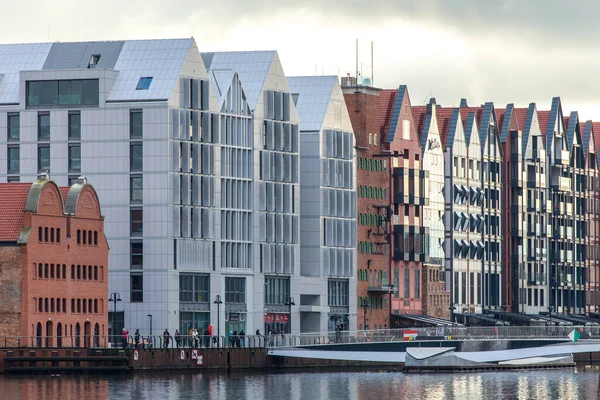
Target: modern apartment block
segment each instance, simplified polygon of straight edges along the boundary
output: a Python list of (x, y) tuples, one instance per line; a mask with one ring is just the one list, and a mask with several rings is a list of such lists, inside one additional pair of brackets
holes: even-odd
[[(8, 45), (0, 45), (0, 181), (34, 181), (40, 173), (48, 171), (58, 184), (65, 185), (83, 174), (93, 181), (106, 214), (106, 234), (111, 248), (109, 282), (109, 291), (121, 299), (111, 311), (111, 331), (139, 328), (144, 335), (165, 330), (186, 332), (192, 326), (202, 331), (211, 323), (223, 333), (229, 330), (299, 330), (298, 306), (290, 305), (290, 298), (300, 299), (296, 278), (300, 275), (299, 226), (299, 164), (298, 118), (277, 52), (200, 53), (193, 39)], [(213, 303), (218, 295), (223, 304)]]
[(380, 89), (367, 86), (358, 86), (352, 78), (342, 78), (342, 89), (355, 136), (357, 164), (356, 172), (357, 196), (357, 253), (356, 257), (357, 293), (358, 299), (356, 328), (361, 330), (391, 327), (391, 294), (398, 290), (390, 273), (391, 269), (390, 255), (392, 209), (391, 204), (389, 165), (390, 161), (388, 156), (382, 157), (382, 145), (380, 120), (383, 116), (380, 110)]
[[(337, 325), (344, 330), (355, 329), (357, 322), (356, 313), (350, 311), (357, 308), (356, 271), (356, 180), (355, 141), (351, 123), (338, 78), (334, 76), (287, 77), (300, 121), (300, 215), (301, 263), (299, 280), (300, 298), (299, 307), (301, 332), (335, 331)], [(358, 221), (364, 224), (368, 218), (359, 213)]]

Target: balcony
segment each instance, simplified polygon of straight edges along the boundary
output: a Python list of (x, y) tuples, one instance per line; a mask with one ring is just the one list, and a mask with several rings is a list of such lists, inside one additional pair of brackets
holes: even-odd
[(394, 293), (394, 286), (392, 285), (374, 282), (369, 284), (368, 288), (368, 292), (370, 293), (377, 294), (390, 294)]

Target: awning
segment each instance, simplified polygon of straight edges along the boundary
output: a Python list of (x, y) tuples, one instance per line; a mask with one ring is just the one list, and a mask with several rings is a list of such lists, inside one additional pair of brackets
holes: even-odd
[(510, 325), (508, 321), (504, 321), (479, 314), (468, 314), (464, 313), (466, 314), (456, 314), (468, 319), (473, 319), (484, 322), (486, 324), (482, 324), (482, 326), (489, 326), (506, 325)]

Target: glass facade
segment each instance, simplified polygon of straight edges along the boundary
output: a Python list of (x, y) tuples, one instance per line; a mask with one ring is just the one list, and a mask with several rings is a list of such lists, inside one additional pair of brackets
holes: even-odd
[(196, 303), (209, 303), (210, 287), (210, 276), (207, 274), (185, 274), (181, 273), (179, 277), (179, 302)]
[(28, 81), (26, 84), (26, 103), (28, 107), (42, 107), (86, 105), (95, 106), (99, 104), (99, 79), (90, 79), (88, 80), (60, 80), (38, 81)]
[(225, 277), (225, 303), (245, 303), (246, 299), (246, 278), (230, 277)]

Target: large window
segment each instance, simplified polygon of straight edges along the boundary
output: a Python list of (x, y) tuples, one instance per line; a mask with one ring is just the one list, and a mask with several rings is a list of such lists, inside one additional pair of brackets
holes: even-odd
[(81, 114), (78, 112), (71, 112), (68, 116), (68, 135), (69, 139), (79, 139), (81, 136)]
[(81, 147), (78, 145), (72, 145), (70, 146), (69, 147), (69, 171), (80, 171), (81, 169)]
[(143, 269), (143, 242), (140, 240), (133, 240), (130, 242), (131, 260), (131, 264), (130, 269)]
[(142, 138), (143, 134), (143, 125), (142, 110), (132, 110), (130, 113), (130, 138)]
[(50, 147), (47, 145), (43, 146), (38, 146), (38, 170), (39, 172), (43, 172), (50, 171)]
[(179, 315), (180, 321), (179, 330), (180, 334), (184, 336), (184, 341), (188, 339), (188, 335), (191, 328), (198, 330), (199, 335), (204, 335), (205, 330), (208, 329), (210, 318), (210, 312), (180, 312)]
[(179, 302), (205, 303), (209, 303), (209, 293), (210, 295), (209, 284), (210, 280), (209, 275), (201, 274), (180, 274), (179, 281), (180, 286), (179, 291)]
[(39, 113), (38, 116), (38, 139), (45, 140), (51, 139), (50, 138), (50, 117), (49, 113)]
[(142, 204), (143, 200), (143, 176), (131, 176), (130, 181), (130, 200), (131, 204)]
[(404, 298), (409, 298), (410, 296), (410, 271), (409, 269), (405, 269), (404, 272)]
[(289, 300), (290, 296), (290, 282), (289, 278), (265, 277), (265, 304), (278, 305), (283, 305)]
[(8, 162), (7, 166), (8, 170), (8, 173), (19, 173), (20, 169), (20, 148), (17, 146), (10, 146), (7, 150), (7, 158)]
[(130, 273), (130, 292), (131, 302), (143, 302), (143, 277), (142, 272)]
[(143, 236), (143, 209), (139, 208), (135, 208), (130, 210), (130, 228), (132, 236)]
[(143, 167), (143, 152), (141, 143), (132, 143), (130, 146), (130, 167), (131, 171), (141, 171)]
[(8, 140), (19, 140), (20, 138), (20, 118), (19, 114), (8, 114), (7, 121), (7, 130), (8, 128), (7, 136)]
[(415, 270), (414, 295), (415, 298), (420, 298), (421, 279), (420, 278), (420, 270)]
[(328, 306), (349, 306), (348, 297), (349, 285), (348, 280), (328, 280)]
[(62, 106), (85, 105), (99, 105), (99, 79), (90, 79), (88, 80), (70, 80), (32, 81), (28, 81), (26, 86), (27, 96), (26, 102), (27, 106)]
[(245, 285), (246, 281), (246, 278), (226, 277), (225, 280), (225, 303), (245, 303), (246, 298), (245, 297), (246, 289)]

